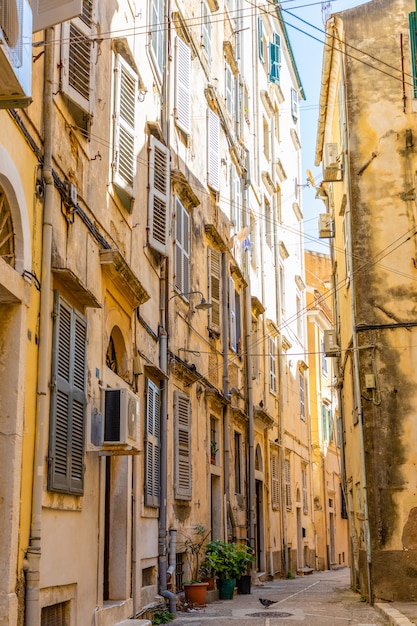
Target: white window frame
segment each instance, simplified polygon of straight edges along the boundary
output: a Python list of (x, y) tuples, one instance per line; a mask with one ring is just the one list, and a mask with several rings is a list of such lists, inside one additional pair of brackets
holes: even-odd
[(284, 470), (285, 492), (285, 501), (287, 510), (292, 510), (292, 503), (291, 480), (291, 466), (290, 459), (285, 459), (284, 464)]
[(269, 389), (271, 393), (276, 394), (277, 392), (277, 365), (276, 342), (274, 337), (268, 335), (268, 351), (269, 373)]
[(230, 171), (230, 178), (231, 200), (230, 206), (231, 208), (231, 213), (230, 218), (235, 230), (235, 232), (239, 232), (241, 228), (241, 219), (242, 201), (241, 180), (236, 168), (232, 163)]
[(191, 50), (180, 37), (176, 37), (176, 65), (175, 88), (175, 121), (177, 126), (188, 136), (191, 131)]
[(208, 4), (205, 0), (202, 0), (201, 7), (201, 34), (202, 44), (203, 50), (209, 62), (211, 62), (212, 33), (211, 13), (210, 8)]
[(164, 19), (164, 0), (150, 0), (150, 47), (151, 55), (159, 80), (162, 80), (163, 73), (164, 51), (165, 30)]
[(210, 109), (208, 109), (207, 112), (207, 185), (216, 191), (219, 191), (220, 185), (220, 123), (219, 116)]
[(225, 97), (226, 109), (229, 114), (231, 119), (234, 120), (235, 108), (235, 78), (232, 70), (230, 65), (226, 60), (225, 65)]

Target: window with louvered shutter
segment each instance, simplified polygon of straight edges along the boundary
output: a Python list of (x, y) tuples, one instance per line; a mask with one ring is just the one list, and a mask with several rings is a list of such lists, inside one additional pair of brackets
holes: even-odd
[(159, 507), (160, 491), (160, 390), (150, 379), (146, 379), (146, 420), (145, 443), (145, 506)]
[(286, 504), (286, 508), (290, 510), (292, 508), (292, 504), (291, 481), (291, 475), (290, 460), (286, 458), (284, 467), (285, 475), (285, 492)]
[(69, 22), (62, 23), (61, 60), (61, 86), (63, 93), (82, 109), (88, 113), (92, 113), (93, 77), (93, 45), (92, 30), (93, 0), (83, 0), (81, 16)]
[(134, 196), (134, 179), (136, 171), (135, 134), (136, 100), (137, 92), (138, 76), (120, 54), (115, 56), (114, 79), (113, 143), (113, 183), (122, 189), (130, 196)]
[(231, 180), (230, 182), (231, 196), (231, 220), (233, 224), (236, 232), (240, 230), (240, 222), (242, 201), (241, 186), (241, 182), (235, 166), (232, 163), (230, 176)]
[(50, 422), (48, 490), (68, 493), (83, 494), (84, 432), (86, 397), (86, 364), (87, 324), (85, 318), (68, 304), (55, 291), (54, 298), (54, 314), (52, 381), (51, 406)]
[(226, 108), (231, 118), (233, 118), (234, 114), (234, 76), (230, 66), (227, 62), (225, 65), (225, 96)]
[(269, 355), (269, 388), (270, 392), (275, 394), (277, 392), (276, 369), (276, 345), (274, 337), (268, 337)]
[(150, 135), (149, 169), (148, 221), (149, 237), (149, 245), (162, 255), (167, 255), (167, 251), (169, 224), (170, 171), (169, 151), (167, 147), (154, 137)]
[(211, 61), (211, 45), (212, 31), (211, 14), (210, 9), (206, 1), (204, 0), (202, 2), (201, 28), (201, 32), (202, 44), (203, 50), (209, 62)]
[(296, 89), (292, 88), (291, 89), (291, 111), (294, 122), (298, 121), (298, 95)]
[(308, 513), (308, 499), (307, 478), (307, 471), (306, 467), (302, 467), (302, 491), (303, 511), (304, 513)]
[(208, 150), (207, 159), (207, 184), (212, 188), (217, 191), (219, 190), (220, 180), (219, 181), (220, 149), (220, 124), (219, 117), (210, 109), (208, 109), (207, 118), (207, 146)]
[(262, 18), (258, 16), (258, 54), (261, 61), (263, 64), (265, 61), (265, 50), (263, 32), (263, 25)]
[(236, 309), (235, 288), (233, 279), (229, 276), (229, 335), (230, 347), (233, 351), (237, 352), (237, 340), (236, 317)]
[(272, 509), (279, 509), (280, 503), (280, 475), (279, 458), (278, 454), (271, 454), (271, 491)]
[(273, 40), (269, 44), (269, 80), (276, 84), (280, 84), (280, 76), (281, 54), (281, 44), (280, 37), (277, 33), (273, 33)]
[(190, 98), (191, 57), (190, 48), (183, 42), (181, 38), (176, 37), (176, 70), (175, 93), (175, 119), (177, 126), (187, 134), (189, 134), (191, 129), (190, 120), (191, 107)]
[(187, 211), (178, 198), (175, 196), (175, 229), (174, 252), (174, 280), (175, 288), (182, 294), (190, 292), (190, 217)]
[(164, 0), (151, 0), (151, 23), (150, 27), (151, 39), (151, 45), (150, 47), (156, 70), (159, 78), (161, 78), (163, 71), (164, 49), (164, 35), (165, 31), (164, 20)]
[(208, 327), (216, 332), (220, 332), (220, 307), (221, 293), (220, 289), (221, 273), (221, 253), (209, 247), (208, 250), (208, 298), (212, 306), (208, 311)]
[(174, 484), (175, 496), (177, 499), (190, 500), (192, 495), (191, 452), (191, 408), (189, 396), (180, 392), (174, 392), (174, 418), (175, 422), (174, 427), (175, 436), (174, 447), (174, 453), (175, 473)]

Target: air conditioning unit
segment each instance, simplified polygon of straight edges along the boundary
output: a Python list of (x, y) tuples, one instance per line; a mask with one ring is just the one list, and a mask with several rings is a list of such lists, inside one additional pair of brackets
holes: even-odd
[(333, 328), (329, 330), (324, 330), (323, 341), (324, 339), (324, 352), (326, 357), (332, 357), (336, 356), (340, 354), (340, 349), (337, 343), (336, 332)]
[(324, 144), (324, 149), (323, 160), (324, 170), (323, 174), (325, 183), (326, 182), (342, 181), (342, 169), (341, 158), (339, 152), (338, 144), (334, 142)]
[(28, 0), (4, 0), (0, 4), (0, 108), (22, 108), (31, 103), (32, 73), (32, 12)]
[(330, 214), (326, 213), (327, 214), (319, 214), (319, 238), (329, 238), (334, 236), (333, 227), (333, 223)]
[(123, 388), (110, 388), (105, 390), (104, 427), (103, 446), (112, 446), (129, 445), (137, 449), (139, 441), (139, 435), (138, 431), (139, 423), (139, 399), (134, 393), (127, 389)]

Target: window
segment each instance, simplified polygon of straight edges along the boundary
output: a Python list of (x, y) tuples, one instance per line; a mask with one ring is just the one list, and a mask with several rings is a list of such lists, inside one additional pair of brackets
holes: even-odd
[(264, 116), (263, 121), (263, 151), (265, 156), (268, 161), (270, 160), (270, 133), (269, 122)]
[(320, 340), (321, 358), (321, 368), (322, 374), (323, 376), (327, 376), (328, 372), (327, 362), (327, 358), (324, 351), (324, 339), (322, 336)]
[(82, 495), (84, 470), (83, 464), (84, 452), (84, 430), (86, 399), (86, 372), (87, 326), (86, 319), (55, 292), (54, 297), (54, 310), (51, 408), (50, 418), (48, 490)]
[(269, 388), (270, 392), (276, 394), (277, 390), (276, 365), (276, 346), (275, 339), (269, 335), (268, 340), (268, 345), (269, 367)]
[(145, 437), (145, 506), (159, 507), (160, 487), (160, 389), (150, 379), (146, 379), (146, 414)]
[(191, 129), (190, 116), (190, 107), (191, 95), (190, 91), (191, 69), (191, 55), (190, 48), (183, 42), (181, 38), (176, 37), (176, 70), (175, 93), (175, 120), (177, 125), (184, 133), (188, 135)]
[(175, 228), (174, 251), (174, 280), (175, 288), (181, 293), (188, 293), (190, 290), (190, 217), (186, 209), (177, 197), (175, 197)]
[(221, 254), (215, 249), (208, 247), (208, 298), (212, 306), (208, 311), (208, 328), (218, 333), (220, 332), (220, 306), (221, 294), (220, 290), (221, 264)]
[(290, 460), (285, 458), (284, 470), (285, 474), (284, 478), (285, 480), (285, 488), (286, 508), (291, 511), (292, 505), (291, 482), (291, 473)]
[(112, 161), (113, 183), (130, 196), (134, 196), (134, 181), (136, 170), (135, 137), (135, 119), (138, 78), (134, 71), (121, 55), (117, 54), (115, 58), (114, 77), (114, 99), (113, 122), (113, 156)]
[(11, 209), (4, 190), (0, 186), (0, 257), (13, 268), (15, 267), (15, 235)]
[(285, 307), (286, 309), (285, 296), (286, 292), (285, 287), (285, 273), (284, 266), (280, 263), (279, 270), (279, 278), (280, 282), (279, 285), (280, 291), (280, 295), (281, 311), (282, 315), (285, 315)]
[(175, 499), (191, 500), (191, 408), (189, 396), (180, 392), (174, 392), (174, 434), (175, 438), (174, 445), (174, 452), (175, 456), (174, 463), (174, 485)]
[(328, 411), (328, 415), (329, 435), (329, 442), (331, 442), (333, 441), (334, 431), (334, 423), (333, 412), (331, 408), (329, 408)]
[(265, 47), (263, 31), (263, 25), (262, 18), (258, 16), (258, 52), (259, 58), (263, 64), (265, 61)]
[(226, 61), (225, 68), (225, 96), (226, 108), (231, 118), (235, 117), (234, 116), (234, 93), (235, 89), (234, 88), (234, 76), (230, 66)]
[(207, 116), (207, 182), (208, 186), (212, 187), (215, 191), (219, 191), (219, 182), (220, 146), (220, 124), (219, 117), (210, 109), (208, 109)]
[(298, 121), (298, 95), (296, 89), (292, 88), (291, 89), (291, 111), (294, 122)]
[(267, 245), (271, 248), (273, 243), (272, 239), (273, 233), (272, 213), (271, 208), (271, 204), (265, 196), (264, 201), (265, 225), (265, 237)]
[(306, 420), (305, 409), (305, 380), (304, 373), (300, 372), (299, 373), (299, 382), (300, 404), (300, 416), (302, 420)]
[(149, 237), (149, 245), (162, 255), (166, 255), (168, 250), (169, 207), (170, 181), (169, 151), (167, 147), (152, 136), (150, 136), (149, 169), (148, 219)]
[(211, 15), (209, 7), (206, 1), (203, 0), (202, 5), (201, 35), (202, 39), (202, 45), (205, 53), (209, 62), (211, 61), (211, 44), (212, 32)]
[(327, 418), (328, 416), (327, 409), (326, 405), (322, 404), (322, 434), (323, 440), (324, 442), (328, 441), (328, 425)]
[(303, 322), (304, 318), (302, 308), (302, 301), (301, 294), (297, 292), (296, 297), (296, 317), (297, 335), (299, 342), (303, 344), (304, 336)]
[(280, 37), (277, 33), (273, 33), (273, 38), (269, 45), (269, 80), (276, 84), (280, 84), (280, 76), (281, 54), (281, 44)]
[(150, 26), (151, 40), (151, 48), (152, 56), (157, 72), (159, 78), (161, 79), (163, 74), (164, 44), (164, 0), (151, 0), (151, 22)]
[(84, 111), (88, 113), (92, 113), (93, 77), (93, 51), (92, 28), (93, 0), (83, 0), (81, 15), (73, 20), (62, 24), (61, 67), (61, 84), (63, 93), (73, 102)]
[(234, 280), (229, 276), (229, 318), (230, 348), (235, 352), (240, 354), (241, 340), (241, 328), (240, 297), (235, 288)]
[(242, 485), (241, 462), (241, 434), (235, 431), (234, 436), (234, 463), (235, 493), (239, 494), (242, 493)]
[(231, 204), (231, 213), (230, 217), (233, 224), (236, 232), (240, 231), (241, 213), (242, 200), (241, 185), (241, 181), (235, 166), (232, 163), (230, 173)]
[(413, 77), (413, 94), (414, 98), (417, 98), (417, 12), (413, 12), (409, 14), (410, 41), (411, 49), (411, 57)]
[(212, 415), (210, 415), (210, 461), (212, 465), (216, 465), (217, 460), (218, 444), (218, 422), (216, 418)]
[(62, 602), (60, 603), (51, 605), (41, 608), (41, 626), (64, 626), (70, 622), (70, 602)]
[(306, 515), (308, 512), (308, 499), (307, 478), (307, 470), (306, 466), (303, 466), (301, 472), (302, 470), (302, 493), (303, 511)]
[(279, 458), (278, 454), (274, 453), (271, 456), (271, 491), (272, 509), (279, 509), (280, 505), (280, 475)]
[(340, 484), (340, 489), (341, 509), (341, 515), (342, 519), (348, 519), (348, 513), (345, 495), (344, 491), (343, 486), (344, 485)]

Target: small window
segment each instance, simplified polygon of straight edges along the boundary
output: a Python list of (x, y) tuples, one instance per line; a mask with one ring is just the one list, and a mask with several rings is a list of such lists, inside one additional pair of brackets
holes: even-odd
[(62, 602), (53, 605), (42, 607), (41, 612), (41, 626), (65, 626), (70, 623), (70, 602)]
[(320, 341), (321, 353), (321, 367), (322, 375), (327, 377), (328, 372), (327, 359), (324, 349), (324, 338), (322, 337)]
[(305, 403), (305, 377), (303, 372), (299, 372), (299, 382), (300, 404), (300, 416), (302, 420), (306, 420), (306, 413), (305, 415), (306, 410)]
[(235, 105), (234, 98), (235, 98), (234, 94), (235, 90), (234, 85), (234, 76), (230, 66), (226, 61), (225, 68), (225, 96), (226, 108), (231, 118), (235, 117), (234, 116), (234, 103)]
[(229, 322), (230, 344), (230, 349), (239, 354), (241, 349), (241, 322), (240, 299), (239, 293), (236, 291), (234, 282), (232, 277), (229, 277)]
[(179, 199), (175, 196), (175, 228), (174, 251), (174, 284), (179, 293), (185, 294), (190, 292), (190, 217), (187, 211)]
[(230, 171), (230, 180), (231, 202), (231, 213), (230, 218), (236, 232), (240, 231), (241, 223), (242, 194), (241, 187), (241, 180), (239, 175), (234, 164), (232, 164)]
[(265, 47), (263, 31), (263, 25), (262, 18), (258, 16), (258, 50), (259, 58), (263, 64), (265, 61)]
[(265, 225), (265, 236), (266, 242), (269, 248), (272, 248), (273, 240), (273, 223), (271, 205), (267, 198), (265, 196), (264, 201)]
[(296, 89), (292, 88), (291, 89), (291, 111), (294, 122), (298, 120), (299, 113), (298, 112), (298, 95)]
[(145, 506), (159, 507), (160, 471), (160, 389), (150, 379), (146, 379), (146, 411), (145, 434)]

